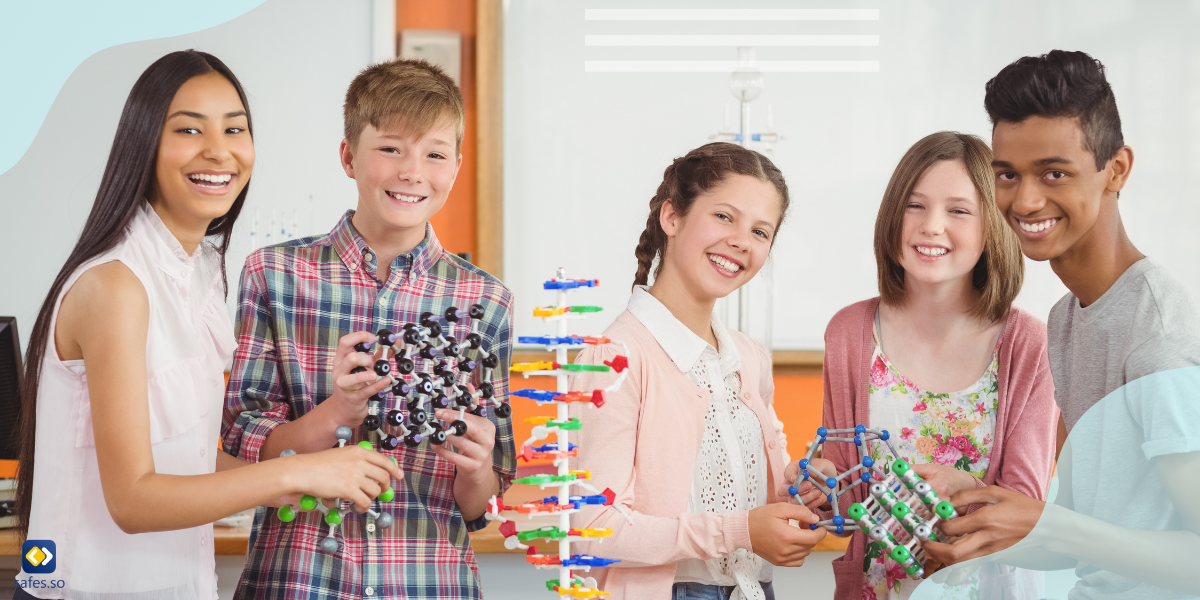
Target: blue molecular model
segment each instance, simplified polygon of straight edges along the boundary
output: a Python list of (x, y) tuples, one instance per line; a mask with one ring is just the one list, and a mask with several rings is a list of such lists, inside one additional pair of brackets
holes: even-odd
[[(811, 530), (822, 526), (832, 533), (843, 534), (847, 526), (857, 525), (883, 553), (902, 567), (912, 580), (924, 577), (922, 542), (938, 539), (932, 527), (940, 520), (949, 520), (958, 516), (952, 504), (940, 499), (930, 484), (921, 479), (906, 461), (902, 459), (891, 441), (887, 430), (874, 430), (858, 424), (854, 429), (827, 429), (821, 426), (804, 459), (799, 461), (800, 478), (788, 491), (801, 504), (797, 485), (803, 480), (811, 481), (816, 488), (824, 493), (832, 508), (832, 518), (810, 525)], [(811, 459), (825, 442), (855, 443), (860, 462), (850, 469), (835, 476), (828, 476), (810, 465)], [(852, 503), (845, 517), (839, 512), (839, 497), (860, 484), (868, 484), (870, 493), (862, 503)], [(895, 459), (889, 469), (881, 469), (870, 455), (870, 443), (883, 443)], [(840, 434), (854, 437), (827, 437)]]

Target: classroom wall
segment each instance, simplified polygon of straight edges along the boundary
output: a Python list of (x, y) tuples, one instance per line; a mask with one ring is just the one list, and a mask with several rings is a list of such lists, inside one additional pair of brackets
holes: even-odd
[[(256, 162), (247, 202), (237, 224), (227, 260), (231, 300), (235, 297), (241, 267), (251, 248), (281, 240), (278, 231), (267, 232), (274, 212), (277, 231), (284, 224), (298, 236), (329, 231), (345, 210), (356, 205), (356, 187), (339, 166), (338, 146), (342, 138), (342, 100), (349, 81), (371, 61), (372, 0), (270, 0), (240, 17), (197, 33), (120, 45), (102, 50), (84, 60), (64, 83), (28, 151), (13, 168), (0, 175), (0, 257), (0, 314), (17, 316), (25, 345), (41, 302), (77, 238), (93, 202), (124, 102), (132, 83), (149, 64), (168, 51), (193, 48), (213, 53), (227, 63), (243, 83), (251, 106), (255, 129)], [(255, 242), (250, 239), (257, 215)]]

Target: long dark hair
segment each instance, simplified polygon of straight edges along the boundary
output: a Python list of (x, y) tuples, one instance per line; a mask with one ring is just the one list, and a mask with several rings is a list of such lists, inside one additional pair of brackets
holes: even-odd
[[(772, 184), (780, 196), (781, 208), (781, 223), (790, 203), (788, 189), (781, 171), (764, 155), (735, 144), (724, 142), (713, 142), (697, 148), (678, 158), (664, 171), (663, 180), (649, 203), (650, 213), (634, 254), (639, 262), (633, 286), (648, 285), (650, 272), (656, 258), (661, 258), (667, 246), (667, 237), (661, 226), (660, 216), (663, 203), (669, 201), (681, 216), (686, 216), (696, 197), (710, 190), (731, 174), (751, 176)], [(661, 259), (655, 277), (662, 271)]]
[[(27, 349), (21, 386), (21, 411), (18, 425), (19, 469), (16, 508), (22, 541), (28, 533), (33, 487), (37, 397), (41, 367), (51, 330), (50, 323), (55, 304), (66, 282), (81, 265), (114, 247), (125, 238), (127, 228), (153, 189), (159, 144), (170, 104), (181, 86), (194, 77), (217, 72), (233, 85), (244, 107), (249, 131), (253, 135), (247, 98), (237, 78), (223, 62), (208, 53), (188, 50), (167, 54), (148, 67), (134, 84), (123, 108), (105, 170), (93, 206), (74, 249), (56, 277), (38, 314)], [(205, 234), (217, 238), (209, 241), (219, 253), (223, 278), (225, 256), (236, 219), (244, 203), (249, 187), (248, 181), (227, 213), (211, 222)], [(226, 294), (228, 283), (222, 283)]]

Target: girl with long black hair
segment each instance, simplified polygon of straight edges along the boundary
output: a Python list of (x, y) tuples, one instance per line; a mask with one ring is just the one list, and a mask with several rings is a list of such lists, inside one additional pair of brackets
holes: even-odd
[(190, 50), (168, 54), (151, 65), (134, 84), (124, 108), (96, 199), (76, 246), (56, 278), (39, 313), (28, 348), (22, 385), (21, 450), (17, 504), (21, 533), (29, 539), (55, 541), (57, 566), (52, 579), (63, 583), (49, 588), (39, 575), (19, 574), (17, 597), (89, 599), (208, 599), (216, 597), (211, 522), (223, 516), (299, 493), (351, 500), (362, 510), (398, 476), (397, 467), (383, 455), (353, 446), (248, 465), (220, 450), (218, 438), (224, 384), (221, 373), (235, 345), (225, 303), (224, 255), (246, 195), (254, 160), (251, 120), (244, 90), (227, 66), (209, 54)]

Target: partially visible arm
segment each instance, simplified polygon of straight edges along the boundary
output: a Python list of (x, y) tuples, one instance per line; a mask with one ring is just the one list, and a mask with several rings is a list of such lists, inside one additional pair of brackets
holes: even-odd
[[(88, 269), (65, 295), (56, 327), (56, 339), (66, 339), (68, 348), (78, 348), (86, 365), (98, 467), (106, 505), (116, 524), (128, 534), (196, 527), (286, 494), (314, 491), (313, 482), (319, 482), (318, 489), (365, 505), (382, 490), (376, 482), (388, 482), (391, 474), (399, 472), (380, 456), (358, 448), (356, 453), (341, 452), (335, 457), (288, 459), (275, 464), (255, 465), (202, 475), (184, 476), (157, 474), (151, 449), (146, 357), (149, 315), (149, 300), (138, 278), (123, 263), (111, 262)], [(338, 474), (337, 468), (347, 468), (352, 475)]]

